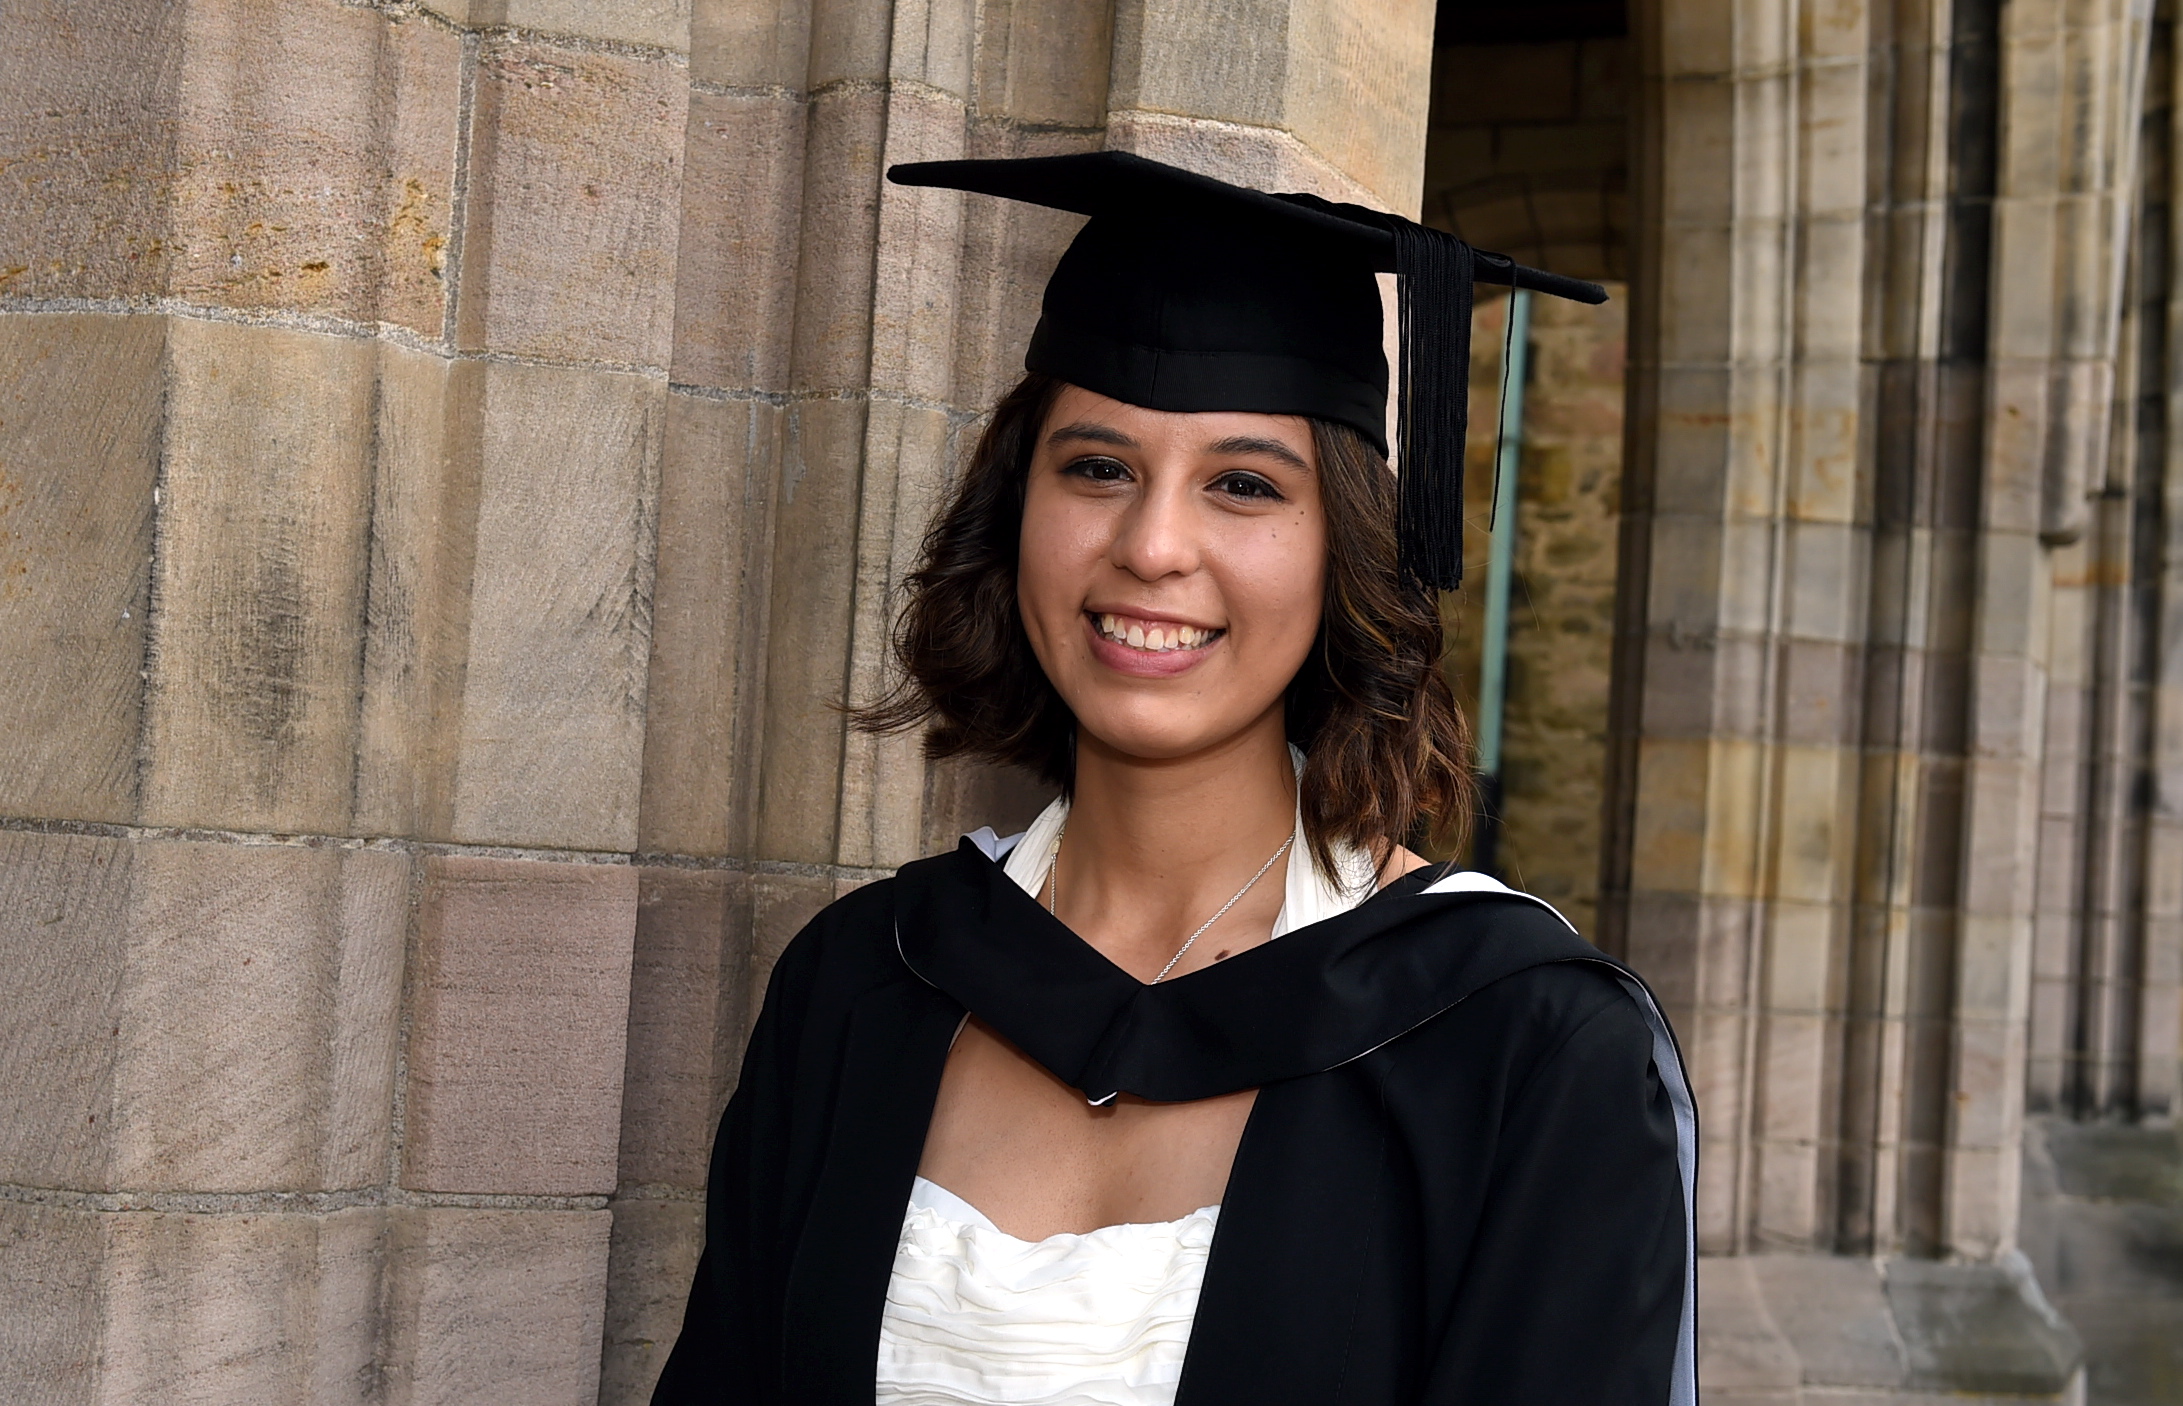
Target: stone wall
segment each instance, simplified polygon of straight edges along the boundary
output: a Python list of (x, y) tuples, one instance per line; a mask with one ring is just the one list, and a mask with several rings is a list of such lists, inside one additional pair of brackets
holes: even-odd
[[(1428, 141), (1423, 210), (1427, 221), (1460, 234), (1475, 244), (1569, 276), (1617, 281), (1629, 277), (1629, 40), (1621, 35), (1480, 44), (1458, 23), (1444, 24), (1435, 56), (1434, 97)], [(1551, 21), (1527, 26), (1539, 35), (1553, 32)]]
[(756, 993), (783, 942), (832, 897), (982, 821), (1020, 817), (1037, 798), (1003, 776), (923, 763), (913, 741), (853, 737), (835, 705), (881, 681), (891, 591), (980, 411), (1009, 380), (1070, 219), (882, 183), (890, 161), (1124, 147), (1268, 185), (1415, 210), (1420, 192), (1431, 8), (1341, 0), (854, 0), (503, 0), (362, 4), (322, 0), (53, 0), (14, 7), (0, 31), (0, 852), (0, 1274), (0, 1377), (24, 1400), (635, 1402), (658, 1370), (696, 1254), (705, 1153)]
[[(1609, 302), (1596, 308), (1549, 298), (1533, 298), (1517, 510), (1502, 767), (1502, 830), (1497, 862), (1507, 882), (1550, 901), (1584, 933), (1598, 933), (1597, 904), (1615, 608), (1623, 432), (1626, 285), (1611, 284)], [(1464, 588), (1446, 602), (1452, 637), (1449, 662), (1459, 699), (1476, 718), (1478, 678), (1508, 299), (1482, 300), (1474, 320)]]

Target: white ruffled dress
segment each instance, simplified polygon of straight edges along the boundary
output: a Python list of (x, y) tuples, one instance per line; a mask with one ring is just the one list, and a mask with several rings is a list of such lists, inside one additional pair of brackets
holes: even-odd
[[(905, 1214), (882, 1324), (877, 1377), (877, 1406), (1172, 1406), (1219, 1212), (1211, 1205), (1170, 1223), (1116, 1225), (1031, 1242), (1006, 1234), (969, 1203), (920, 1176)], [(1348, 889), (1326, 883), (1308, 860), (1299, 819), (1276, 936), (1350, 909), (1371, 891), (1372, 865), (1362, 851), (1338, 855)], [(1036, 895), (1067, 804), (1056, 800), (1007, 855), (1006, 873)]]

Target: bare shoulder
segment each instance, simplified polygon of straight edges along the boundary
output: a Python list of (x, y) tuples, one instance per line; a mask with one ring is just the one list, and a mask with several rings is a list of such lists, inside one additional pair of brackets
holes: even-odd
[(1379, 886), (1384, 887), (1417, 869), (1427, 865), (1429, 861), (1405, 847), (1396, 845), (1380, 868), (1378, 879)]

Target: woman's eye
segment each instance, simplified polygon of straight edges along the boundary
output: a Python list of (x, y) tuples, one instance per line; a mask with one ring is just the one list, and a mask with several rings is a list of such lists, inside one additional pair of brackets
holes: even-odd
[(1094, 456), (1075, 460), (1064, 466), (1062, 472), (1097, 482), (1121, 482), (1127, 480), (1129, 473), (1127, 466), (1111, 458)]
[(1255, 474), (1236, 472), (1221, 476), (1215, 483), (1219, 491), (1233, 497), (1279, 500), (1283, 496), (1272, 484)]

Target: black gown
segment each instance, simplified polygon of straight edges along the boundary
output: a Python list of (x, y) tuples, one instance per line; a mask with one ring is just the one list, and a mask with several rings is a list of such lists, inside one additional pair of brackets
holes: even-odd
[(1694, 1274), (1690, 1206), (1696, 1139), (1687, 1081), (1666, 1024), (1642, 982), (1583, 941), (1549, 906), (1470, 876), (1420, 869), (1348, 911), (1159, 986), (1142, 985), (1072, 933), (1005, 874), (987, 831), (952, 853), (917, 862), (832, 904), (789, 945), (775, 969), (712, 1155), (704, 1249), (681, 1333), (654, 1394), (655, 1405), (872, 1403), (883, 1307), (904, 1214), (951, 1041), (969, 1010), (1095, 1103), (1121, 1092), (1171, 1102), (1259, 1087), (1226, 1187), (1176, 1398), (1177, 1406), (1476, 1403), (1480, 1406), (1692, 1406)]

